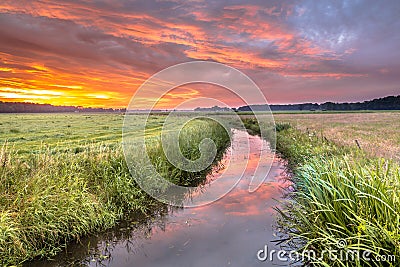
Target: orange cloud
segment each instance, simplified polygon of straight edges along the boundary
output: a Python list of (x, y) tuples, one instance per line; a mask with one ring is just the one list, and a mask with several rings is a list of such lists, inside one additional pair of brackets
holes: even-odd
[[(203, 2), (183, 3), (179, 6), (166, 8), (166, 14), (155, 6), (149, 9), (146, 5), (134, 7), (126, 3), (100, 3), (57, 1), (43, 1), (38, 2), (25, 2), (5, 1), (0, 4), (0, 12), (5, 17), (0, 25), (0, 53), (0, 101), (27, 101), (65, 105), (126, 107), (130, 98), (140, 85), (144, 81), (154, 73), (173, 64), (194, 60), (210, 60), (219, 62), (251, 72), (260, 70), (273, 73), (283, 78), (292, 77), (319, 79), (323, 78), (336, 79), (344, 77), (359, 77), (364, 74), (346, 72), (327, 67), (316, 68), (321, 62), (338, 60), (342, 55), (320, 47), (311, 41), (299, 36), (297, 32), (284, 22), (285, 17), (293, 14), (293, 6), (288, 5), (283, 7), (271, 6), (261, 7), (255, 4), (225, 5), (211, 13)], [(185, 92), (174, 91), (165, 96), (158, 104), (163, 108), (172, 107), (183, 100), (208, 94), (197, 90), (189, 90)], [(346, 54), (351, 54), (353, 50), (346, 50)]]

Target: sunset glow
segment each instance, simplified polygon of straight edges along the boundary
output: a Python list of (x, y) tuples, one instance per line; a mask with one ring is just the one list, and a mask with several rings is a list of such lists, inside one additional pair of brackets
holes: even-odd
[[(125, 108), (139, 86), (153, 74), (174, 64), (198, 60), (208, 60), (223, 63), (241, 70), (256, 82), (270, 103), (288, 103), (338, 101), (358, 101), (400, 93), (400, 18), (400, 3), (396, 1), (323, 1), (224, 1), (186, 1), (182, 0), (144, 1), (44, 1), (1, 1), (0, 10), (0, 101), (44, 103), (64, 105)], [(205, 86), (186, 86), (167, 95), (160, 103), (160, 108), (172, 108), (183, 100), (213, 94), (226, 98), (221, 90)], [(238, 98), (228, 96), (228, 105), (237, 106), (242, 104)]]

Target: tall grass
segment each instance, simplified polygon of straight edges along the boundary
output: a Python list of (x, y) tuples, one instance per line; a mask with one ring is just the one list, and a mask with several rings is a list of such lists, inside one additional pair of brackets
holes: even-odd
[[(400, 169), (398, 164), (389, 160), (368, 157), (361, 151), (337, 146), (333, 143), (313, 135), (308, 135), (291, 128), (284, 127), (277, 135), (277, 149), (289, 160), (293, 175), (292, 179), (294, 190), (287, 193), (289, 200), (279, 211), (281, 216), (280, 223), (281, 229), (286, 235), (286, 243), (289, 247), (298, 249), (300, 253), (309, 250), (317, 252), (318, 257), (303, 258), (304, 263), (313, 266), (397, 266), (400, 259)], [(361, 257), (349, 258), (343, 257), (337, 252), (338, 258), (331, 257), (327, 254), (321, 255), (322, 251), (332, 251), (333, 249), (345, 254), (350, 252), (365, 253), (370, 257)], [(395, 256), (387, 260), (377, 261), (387, 255)], [(343, 248), (338, 246), (339, 241), (347, 245)]]
[[(131, 175), (125, 161), (121, 147), (111, 147), (97, 143), (77, 152), (57, 153), (50, 150), (45, 150), (40, 153), (33, 153), (22, 156), (4, 146), (0, 151), (0, 265), (20, 264), (25, 261), (39, 257), (50, 257), (56, 254), (70, 240), (76, 240), (84, 235), (110, 227), (116, 223), (125, 213), (137, 210), (148, 212), (152, 207), (160, 204), (151, 198), (140, 189)], [(202, 138), (208, 137), (214, 140), (220, 153), (226, 148), (229, 142), (229, 135), (218, 123), (202, 121), (198, 127), (191, 127), (190, 131), (183, 131), (181, 150), (188, 151), (186, 155), (190, 158), (196, 158), (198, 145)], [(154, 162), (161, 166), (169, 166), (158, 170), (166, 177), (172, 177), (183, 185), (192, 184), (191, 177), (185, 172), (179, 172), (166, 161), (159, 144), (154, 140), (154, 149), (150, 152)], [(138, 169), (137, 175), (144, 173)], [(200, 174), (205, 176), (206, 171)]]
[(398, 130), (400, 126), (400, 112), (374, 112), (370, 113), (358, 113), (318, 114), (274, 114), (275, 120), (280, 123), (290, 123), (294, 127), (305, 132), (316, 132), (339, 145), (349, 147), (357, 147), (355, 140), (359, 143), (362, 149), (366, 151), (369, 155), (393, 159), (400, 162), (400, 136)]
[[(199, 149), (199, 144), (206, 138), (211, 138), (216, 147), (217, 152), (216, 157), (217, 160), (221, 158), (223, 153), (229, 144), (230, 140), (229, 133), (220, 125), (214, 121), (206, 119), (196, 119), (187, 123), (180, 133), (179, 140), (169, 140), (172, 142), (179, 142), (180, 151), (184, 157), (193, 161), (199, 159), (202, 155)], [(167, 174), (163, 176), (174, 184), (186, 186), (195, 186), (202, 182), (206, 174), (213, 169), (211, 165), (200, 171), (186, 171), (181, 168), (178, 168), (169, 162), (163, 150), (161, 139), (158, 138), (147, 145), (151, 161), (155, 164), (158, 172), (162, 174)], [(204, 161), (213, 160), (208, 158), (203, 158)], [(199, 162), (199, 165), (202, 165), (205, 162)], [(212, 156), (211, 154), (206, 156)]]

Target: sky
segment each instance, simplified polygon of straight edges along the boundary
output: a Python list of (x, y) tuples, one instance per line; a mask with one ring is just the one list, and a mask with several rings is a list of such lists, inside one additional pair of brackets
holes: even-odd
[[(238, 69), (250, 77), (259, 87), (270, 104), (335, 101), (340, 102), (361, 101), (400, 93), (400, 1), (338, 0), (327, 1), (303, 0), (210, 0), (166, 0), (118, 1), (58, 0), (25, 1), (0, 1), (0, 101), (19, 102), (48, 103), (55, 105), (67, 105), (122, 108), (127, 106), (131, 98), (142, 83), (154, 74), (172, 65), (197, 60), (219, 62)], [(233, 107), (243, 105), (238, 97), (217, 86), (196, 84), (184, 86), (168, 93), (160, 103), (160, 108), (172, 108), (180, 102), (199, 97), (216, 97)]]

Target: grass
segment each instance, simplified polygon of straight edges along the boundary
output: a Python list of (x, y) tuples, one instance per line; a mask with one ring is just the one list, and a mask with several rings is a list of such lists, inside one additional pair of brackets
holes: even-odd
[[(43, 150), (51, 149), (54, 153), (70, 151), (84, 147), (89, 146), (93, 143), (101, 143), (108, 146), (118, 146), (121, 141), (123, 116), (122, 114), (85, 114), (66, 113), (62, 114), (0, 114), (0, 144), (7, 142), (7, 146), (16, 150), (21, 154), (29, 154), (33, 152), (37, 153)], [(157, 117), (153, 121), (160, 121), (162, 117)], [(151, 126), (155, 126), (154, 122)]]
[[(150, 214), (152, 209), (160, 205), (140, 189), (130, 173), (121, 148), (121, 133), (123, 116), (114, 114), (19, 114), (15, 115), (0, 115), (0, 139), (2, 147), (0, 153), (0, 265), (20, 264), (33, 258), (42, 257), (51, 257), (67, 243), (89, 233), (97, 232), (116, 224), (125, 214), (135, 210)], [(400, 113), (386, 112), (381, 113), (317, 114), (279, 114), (274, 116), (277, 121), (277, 149), (288, 159), (293, 174), (292, 178), (294, 190), (288, 193), (289, 200), (281, 211), (280, 225), (288, 238), (287, 244), (302, 250), (312, 249), (319, 252), (335, 246), (339, 239), (347, 240), (347, 249), (370, 252), (374, 255), (392, 254), (400, 258), (400, 201), (398, 195), (400, 184), (399, 166), (395, 156), (399, 147), (399, 136), (397, 132)], [(159, 172), (173, 183), (184, 185), (195, 185), (200, 183), (209, 169), (195, 173), (189, 173), (178, 169), (169, 163), (161, 149), (159, 135), (165, 116), (151, 116), (145, 134), (150, 157)], [(214, 140), (220, 155), (229, 142), (229, 135), (216, 123), (206, 120), (196, 120), (186, 125), (180, 138), (180, 147), (184, 155), (193, 160), (200, 158), (198, 143), (208, 136)], [(396, 262), (355, 262), (333, 261), (326, 257), (321, 260), (309, 259), (315, 266), (395, 266)], [(137, 151), (133, 164), (135, 178), (147, 175), (146, 169), (142, 167), (141, 151)], [(255, 120), (244, 119), (245, 125), (254, 133), (260, 132)], [(355, 138), (360, 141), (361, 151), (354, 143)], [(126, 133), (134, 138), (142, 133)]]
[[(133, 211), (140, 211), (151, 214), (151, 208), (161, 205), (141, 190), (130, 173), (120, 144), (121, 138), (122, 119), (121, 115), (99, 114), (86, 115), (78, 114), (35, 114), (23, 115), (0, 116), (3, 129), (19, 129), (2, 134), (3, 145), (0, 151), (0, 265), (17, 265), (35, 258), (51, 258), (69, 241), (78, 239), (82, 236), (113, 226), (126, 214)], [(159, 136), (163, 117), (155, 116), (150, 119), (146, 134), (146, 138), (150, 156), (158, 171), (172, 182), (182, 185), (191, 185), (200, 183), (209, 169), (193, 174), (178, 170), (168, 162), (160, 147)], [(216, 122), (205, 120), (195, 120), (186, 125), (182, 132), (180, 146), (189, 159), (193, 160), (199, 157), (198, 144), (203, 138), (213, 138), (220, 156), (229, 143), (229, 134)], [(138, 152), (133, 164), (135, 177), (145, 176), (148, 172), (141, 164), (141, 153)]]
[[(398, 266), (397, 262), (400, 258), (400, 166), (396, 160), (374, 156), (370, 151), (353, 146), (346, 146), (344, 141), (331, 138), (326, 138), (324, 134), (318, 134), (318, 126), (323, 125), (325, 131), (331, 126), (341, 130), (340, 126), (349, 124), (353, 127), (370, 127), (369, 140), (375, 140), (375, 134), (380, 131), (380, 126), (384, 126), (383, 131), (391, 131), (391, 126), (383, 123), (397, 115), (392, 113), (380, 114), (376, 117), (365, 113), (352, 116), (335, 115), (325, 115), (317, 118), (313, 115), (301, 115), (294, 117), (283, 117), (275, 116), (277, 135), (276, 149), (287, 160), (289, 169), (293, 173), (290, 177), (293, 186), (287, 190), (287, 199), (277, 210), (279, 214), (278, 229), (281, 233), (282, 243), (287, 250), (297, 250), (302, 257), (303, 263), (308, 266)], [(250, 132), (259, 133), (256, 120), (245, 117), (244, 122)], [(398, 133), (388, 136), (393, 143), (398, 137)], [(326, 116), (333, 116), (336, 125), (332, 126), (333, 121), (326, 119)], [(369, 254), (368, 258), (354, 257), (358, 255)], [(328, 251), (332, 251), (337, 258), (329, 256)], [(338, 242), (344, 242), (345, 247), (338, 247)], [(386, 260), (378, 260), (386, 256)], [(293, 121), (298, 122), (292, 127)]]
[(275, 119), (277, 123), (289, 123), (294, 127), (305, 133), (323, 136), (329, 140), (334, 142), (339, 145), (356, 149), (357, 147), (355, 140), (357, 140), (363, 150), (371, 156), (383, 157), (400, 161), (400, 137), (398, 129), (400, 128), (400, 112), (372, 112), (370, 113), (354, 113), (322, 114), (275, 114)]
[(400, 256), (400, 168), (397, 163), (387, 159), (372, 157), (367, 153), (351, 147), (343, 147), (318, 136), (306, 134), (293, 128), (286, 128), (278, 132), (277, 139), (277, 149), (291, 163), (293, 190), (288, 192), (289, 201), (284, 204), (284, 208), (278, 210), (281, 216), (280, 225), (287, 238), (286, 243), (289, 247), (296, 248), (300, 251), (312, 250), (318, 252), (318, 257), (305, 258), (305, 262), (313, 266), (397, 266), (395, 261), (368, 261), (362, 257), (358, 260), (334, 260), (326, 254), (321, 258), (321, 251), (341, 250), (337, 247), (338, 240), (346, 240), (347, 247), (343, 248), (344, 253), (350, 252), (371, 253), (371, 258), (378, 257), (382, 255), (393, 255), (398, 260)]

